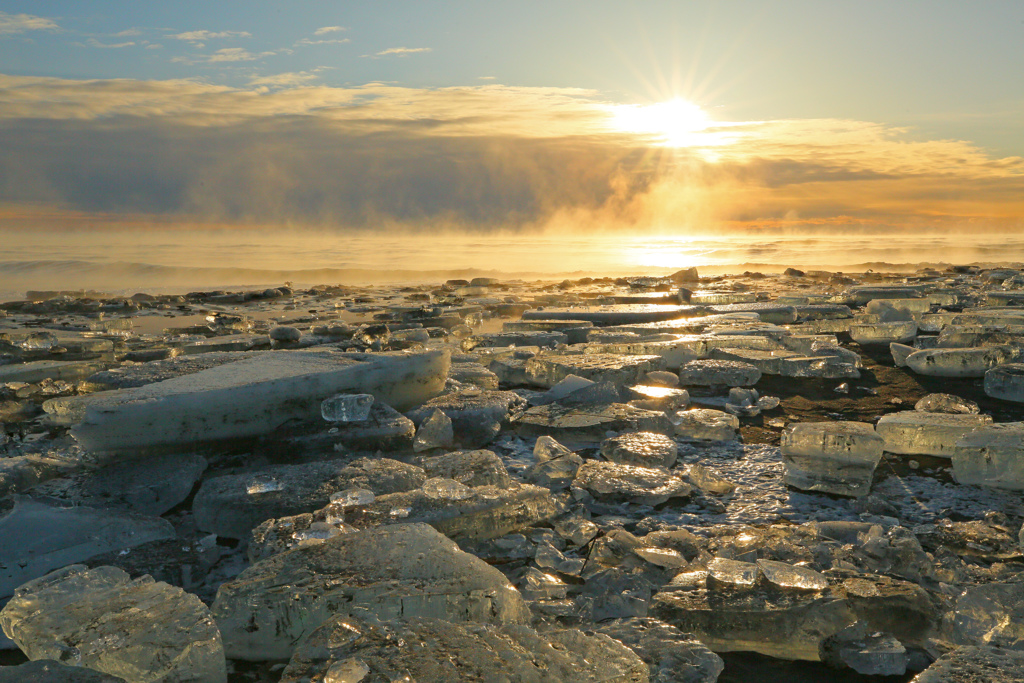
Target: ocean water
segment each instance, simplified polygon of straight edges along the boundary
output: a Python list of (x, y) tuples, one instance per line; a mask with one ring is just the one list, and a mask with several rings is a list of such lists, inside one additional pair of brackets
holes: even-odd
[(270, 286), (290, 282), (296, 285), (431, 282), (453, 277), (491, 276), (508, 279), (548, 280), (589, 275), (665, 275), (695, 265), (704, 275), (746, 271), (779, 272), (788, 267), (853, 272), (892, 270), (912, 271), (925, 265), (938, 266), (953, 264), (1013, 265), (1024, 262), (1024, 234), (835, 234), (791, 235), (750, 232), (726, 235), (574, 234), (339, 234), (314, 231), (169, 228), (138, 231), (11, 231), (0, 234), (0, 299), (23, 297), (26, 290), (99, 290), (113, 293), (186, 291), (197, 289)]

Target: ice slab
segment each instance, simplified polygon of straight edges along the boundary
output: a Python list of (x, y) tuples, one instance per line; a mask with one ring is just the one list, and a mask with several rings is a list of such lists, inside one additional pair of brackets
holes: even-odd
[(695, 360), (685, 363), (679, 370), (680, 384), (684, 386), (709, 386), (722, 385), (734, 387), (752, 386), (760, 380), (762, 373), (755, 365), (740, 361), (718, 360)]
[(174, 538), (176, 534), (171, 524), (161, 518), (83, 507), (58, 508), (26, 497), (18, 497), (12, 510), (0, 519), (0, 597), (11, 595), (18, 586), (53, 570), (109, 551), (126, 549), (152, 541)]
[(800, 357), (807, 354), (788, 350), (766, 350), (731, 348), (726, 347), (711, 350), (710, 355), (712, 359), (742, 362), (755, 366), (764, 374), (782, 375), (782, 359)]
[(825, 590), (829, 585), (825, 576), (812, 569), (772, 560), (758, 559), (756, 564), (764, 580), (769, 584), (780, 589), (820, 591)]
[(917, 336), (917, 323), (913, 320), (907, 321), (881, 322), (855, 322), (850, 325), (849, 333), (853, 341), (863, 345), (876, 345), (883, 344), (887, 345), (892, 343), (905, 344)]
[(645, 385), (636, 385), (627, 388), (627, 398), (629, 398), (629, 405), (643, 409), (659, 411), (670, 413), (686, 407), (690, 404), (689, 392), (684, 389)]
[(910, 354), (906, 359), (907, 367), (918, 374), (945, 377), (983, 377), (987, 371), (996, 366), (1013, 362), (1020, 356), (1017, 348), (1009, 346), (994, 346), (990, 347), (964, 348), (942, 348), (924, 349)]
[(527, 623), (531, 615), (521, 596), (498, 570), (458, 548), (454, 542), (425, 524), (398, 524), (338, 535), (320, 544), (296, 548), (256, 563), (220, 588), (212, 610), (223, 636), (225, 651), (229, 658), (261, 661), (290, 658), (297, 643), (334, 615), (344, 615), (362, 607), (382, 620), (421, 617), (436, 618), (453, 622), (478, 622), (498, 625)]
[(1024, 364), (1016, 363), (1009, 363), (991, 368), (984, 373), (984, 392), (991, 397), (1014, 402), (1024, 402)]
[(109, 364), (101, 362), (89, 361), (34, 361), (32, 362), (0, 366), (0, 384), (11, 382), (17, 382), (38, 383), (46, 379), (76, 381), (90, 376), (107, 368)]
[(14, 666), (0, 667), (0, 683), (127, 683), (123, 678), (84, 668), (79, 666), (67, 665), (54, 660), (43, 659)]
[(649, 371), (664, 369), (665, 365), (661, 357), (652, 355), (621, 355), (601, 353), (591, 353), (576, 355), (540, 355), (529, 359), (526, 364), (526, 372), (532, 383), (539, 386), (551, 388), (571, 375), (597, 382), (610, 382), (620, 385), (638, 384)]
[(413, 450), (418, 453), (438, 449), (451, 449), (454, 445), (454, 433), (452, 421), (440, 408), (432, 408), (426, 417), (422, 419), (413, 442)]
[(649, 467), (659, 467), (670, 468), (675, 464), (678, 450), (677, 444), (670, 438), (662, 434), (648, 432), (639, 432), (620, 435), (606, 440), (601, 444), (600, 451), (602, 457), (611, 462)]
[(522, 317), (523, 321), (538, 320), (579, 320), (592, 322), (596, 325), (615, 325), (654, 322), (695, 316), (707, 313), (707, 308), (700, 306), (681, 306), (642, 304), (622, 304), (605, 306), (585, 306), (564, 308), (548, 307), (525, 311)]
[(726, 412), (710, 409), (692, 409), (677, 412), (672, 415), (671, 420), (675, 427), (675, 435), (689, 439), (716, 441), (728, 441), (736, 439), (739, 422), (737, 417)]
[(781, 452), (786, 467), (785, 482), (789, 485), (803, 490), (818, 491), (849, 496), (865, 496), (869, 491), (874, 470), (882, 456), (884, 441), (870, 424), (854, 422), (821, 422), (817, 423), (798, 423), (788, 426), (782, 435)]
[[(395, 680), (396, 672), (401, 672), (402, 679), (419, 683), (443, 683), (451, 681), (481, 681), (500, 680), (506, 683), (536, 683), (540, 681), (558, 681), (568, 683), (648, 683), (648, 666), (625, 645), (603, 634), (586, 635), (576, 630), (546, 630), (542, 633), (525, 626), (453, 623), (437, 619), (417, 618), (401, 623), (373, 623), (342, 616), (332, 618), (311, 634), (308, 640), (299, 646), (281, 677), (281, 683), (297, 683), (314, 680), (329, 683), (356, 683), (361, 680)], [(340, 673), (358, 670), (356, 675)]]
[(90, 396), (84, 420), (71, 433), (89, 451), (133, 453), (139, 450), (269, 434), (288, 421), (314, 422), (319, 419), (320, 404), (325, 398), (340, 393), (368, 393), (384, 403), (405, 409), (431, 398), (443, 389), (451, 355), (446, 351), (407, 353), (352, 354), (318, 351), (290, 351), (264, 354), (151, 385)]
[(952, 611), (946, 615), (946, 621), (954, 643), (962, 645), (986, 645), (1024, 651), (1024, 583), (991, 583), (968, 587), (957, 599)]
[(114, 464), (97, 470), (88, 470), (71, 477), (51, 480), (32, 489), (32, 496), (61, 502), (65, 505), (85, 506), (100, 509), (114, 509), (155, 516), (163, 515), (187, 498), (207, 466), (206, 460), (197, 454), (172, 454)]
[(563, 443), (571, 444), (577, 443), (602, 442), (610, 432), (631, 432), (644, 431), (670, 435), (674, 434), (674, 427), (663, 412), (649, 411), (623, 404), (612, 404), (566, 407), (555, 404), (530, 408), (514, 422), (515, 431), (524, 437), (551, 436)]
[(596, 624), (595, 630), (623, 643), (639, 655), (649, 666), (651, 683), (715, 683), (724, 668), (723, 660), (693, 637), (670, 625), (652, 618), (626, 618)]
[(226, 538), (247, 539), (253, 528), (265, 520), (312, 511), (327, 505), (333, 494), (352, 488), (365, 488), (379, 495), (418, 488), (427, 478), (422, 468), (384, 458), (365, 458), (353, 462), (331, 461), (277, 466), (253, 472), (215, 477), (206, 480), (196, 495), (192, 507), (197, 528)]
[(486, 450), (473, 450), (471, 451), (456, 451), (444, 455), (422, 458), (419, 463), (426, 473), (427, 477), (444, 477), (455, 480), (469, 487), (491, 485), (503, 488), (510, 486), (512, 482), (501, 458), (492, 451)]
[(449, 372), (449, 378), (463, 384), (475, 386), (481, 389), (492, 390), (498, 390), (500, 381), (499, 376), (484, 366), (478, 363), (453, 363)]
[(599, 500), (615, 502), (630, 502), (648, 505), (658, 505), (674, 498), (687, 498), (692, 492), (692, 487), (678, 476), (663, 468), (641, 467), (610, 462), (588, 461), (581, 466), (573, 483), (573, 488), (586, 491)]
[(6, 496), (16, 493), (23, 492), (41, 483), (52, 479), (73, 474), (80, 469), (80, 465), (65, 460), (36, 455), (24, 455), (0, 458), (0, 496)]
[(140, 683), (227, 683), (226, 665), (220, 634), (208, 608), (195, 596), (146, 576), (133, 580), (122, 570), (112, 567), (87, 568), (81, 565), (71, 565), (22, 586), (0, 614), (0, 625), (29, 658), (65, 661)]
[(956, 480), (962, 484), (972, 484), (1017, 490), (1024, 490), (1024, 422), (1012, 422), (983, 426), (967, 434), (956, 443), (951, 457)]
[(943, 655), (924, 671), (916, 676), (910, 683), (1016, 683), (1024, 679), (1024, 652), (988, 647), (965, 646)]
[(915, 411), (903, 411), (882, 416), (875, 425), (876, 433), (884, 439), (886, 451), (899, 454), (921, 454), (949, 458), (954, 453), (956, 441), (975, 429), (992, 423), (991, 417), (982, 415), (934, 413)]
[(896, 676), (905, 674), (908, 662), (906, 648), (891, 634), (880, 632), (871, 633), (864, 622), (858, 622), (823, 640), (820, 648), (821, 660), (837, 669), (850, 668), (862, 675), (889, 676)]

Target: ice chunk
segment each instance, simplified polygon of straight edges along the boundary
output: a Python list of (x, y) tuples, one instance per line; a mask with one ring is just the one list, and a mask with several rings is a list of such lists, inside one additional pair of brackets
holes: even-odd
[(991, 583), (967, 588), (956, 601), (953, 611), (945, 617), (954, 642), (963, 645), (988, 645), (1019, 650), (1024, 649), (1024, 583)]
[(695, 360), (685, 363), (679, 370), (680, 384), (684, 386), (705, 386), (724, 385), (732, 387), (751, 386), (755, 384), (760, 380), (762, 373), (757, 367), (749, 363), (739, 361), (717, 360)]
[(671, 419), (675, 426), (675, 435), (689, 439), (719, 441), (729, 441), (735, 439), (739, 424), (738, 418), (725, 412), (709, 409), (693, 409), (676, 412)]
[(352, 488), (331, 494), (330, 499), (330, 503), (339, 505), (343, 508), (369, 505), (375, 500), (375, 496), (374, 492), (367, 489), (359, 488)]
[(440, 410), (451, 420), (453, 440), (462, 448), (479, 448), (493, 441), (502, 428), (526, 409), (527, 401), (512, 391), (488, 391), (473, 388), (454, 393), (446, 394), (426, 402), (423, 406), (408, 413), (408, 417), (421, 426), (434, 410)]
[(435, 408), (421, 424), (416, 434), (413, 444), (414, 451), (421, 452), (441, 448), (452, 448), (454, 444), (454, 437), (451, 419), (441, 410)]
[(930, 413), (963, 414), (977, 415), (980, 411), (978, 404), (973, 401), (949, 394), (939, 393), (934, 393), (923, 396), (915, 405), (915, 410)]
[(657, 566), (668, 569), (678, 569), (687, 565), (689, 563), (682, 554), (675, 550), (669, 548), (651, 547), (640, 547), (633, 550), (637, 555), (646, 561)]
[(991, 397), (1014, 402), (1024, 402), (1024, 364), (1016, 363), (1010, 363), (994, 367), (985, 372), (984, 379), (984, 392)]
[(276, 466), (260, 472), (214, 477), (206, 480), (195, 497), (192, 507), (197, 528), (223, 537), (243, 539), (248, 537), (252, 529), (265, 520), (315, 510), (328, 504), (333, 494), (356, 488), (365, 488), (378, 495), (417, 488), (427, 479), (421, 468), (388, 459), (361, 459), (351, 463), (332, 461)]
[(18, 497), (12, 510), (0, 519), (0, 597), (11, 595), (15, 588), (50, 571), (109, 551), (126, 549), (152, 541), (174, 538), (176, 534), (172, 525), (164, 519), (134, 514), (83, 507), (59, 508), (25, 497)]
[(956, 480), (962, 484), (973, 484), (1024, 491), (1024, 422), (1012, 422), (982, 426), (957, 441), (951, 457)]
[(894, 413), (882, 416), (876, 424), (876, 433), (885, 440), (885, 450), (892, 453), (903, 454), (922, 454), (948, 458), (952, 456), (957, 440), (975, 429), (992, 423), (991, 417), (984, 415), (933, 413), (914, 410)]
[(878, 676), (896, 676), (905, 674), (908, 662), (906, 648), (891, 634), (880, 632), (870, 632), (864, 622), (859, 621), (824, 639), (820, 647), (820, 653), (822, 661), (836, 668), (850, 668), (860, 674)]
[(754, 389), (748, 389), (735, 387), (730, 389), (725, 406), (725, 411), (734, 415), (746, 417), (754, 417), (761, 413), (761, 401), (758, 392)]
[(444, 681), (483, 681), (500, 680), (506, 683), (533, 683), (541, 681), (557, 681), (567, 683), (591, 683), (595, 681), (645, 683), (649, 681), (647, 665), (625, 645), (602, 634), (585, 635), (577, 630), (545, 630), (542, 634), (526, 626), (452, 623), (439, 619), (420, 618), (387, 624), (337, 615), (312, 632), (307, 642), (300, 645), (281, 678), (281, 683), (308, 682), (343, 683), (324, 674), (345, 663), (358, 662), (370, 672), (365, 680), (414, 681), (421, 683), (440, 683)]
[(573, 483), (573, 488), (585, 490), (598, 499), (610, 501), (626, 501), (649, 505), (658, 505), (674, 498), (686, 498), (692, 493), (692, 487), (676, 475), (663, 468), (654, 468), (640, 467), (609, 462), (587, 461), (581, 466)]
[(914, 339), (917, 335), (917, 323), (913, 320), (907, 321), (881, 322), (863, 322), (851, 324), (849, 332), (852, 339), (859, 344), (864, 345), (889, 344), (894, 343), (903, 344)]
[(449, 352), (354, 354), (319, 351), (294, 351), (263, 354), (188, 375), (136, 388), (90, 395), (85, 419), (71, 431), (87, 450), (98, 452), (122, 452), (268, 434), (290, 421), (312, 422), (319, 418), (320, 402), (332, 395), (345, 392), (368, 393), (397, 408), (415, 405), (442, 391), (450, 359)]
[(864, 496), (869, 492), (873, 473), (882, 455), (884, 441), (870, 424), (855, 422), (820, 422), (816, 423), (798, 423), (791, 425), (783, 432), (781, 447), (782, 455), (786, 468), (785, 483), (796, 488), (850, 496)]
[(664, 369), (665, 363), (661, 357), (653, 355), (623, 355), (600, 353), (589, 353), (578, 355), (543, 355), (532, 358), (526, 364), (527, 375), (533, 383), (543, 387), (554, 387), (567, 377), (573, 375), (596, 382), (610, 382), (620, 385), (638, 384), (649, 371)]
[(29, 658), (62, 660), (141, 683), (227, 682), (226, 666), (220, 634), (208, 608), (195, 596), (146, 576), (133, 580), (122, 570), (112, 567), (89, 569), (82, 565), (71, 565), (21, 586), (0, 614), (0, 625)]
[(565, 599), (569, 586), (555, 576), (531, 567), (527, 571), (520, 584), (520, 590), (526, 600)]
[(917, 374), (945, 377), (983, 377), (988, 370), (996, 366), (1013, 362), (1019, 357), (1019, 351), (1013, 346), (992, 346), (990, 347), (964, 348), (942, 348), (924, 349), (911, 354), (906, 359), (907, 366)]
[(437, 477), (426, 480), (422, 486), (423, 493), (429, 498), (437, 500), (445, 500), (458, 501), (473, 497), (474, 493), (470, 488), (452, 479)]
[(561, 444), (556, 440), (549, 436), (545, 435), (537, 438), (533, 451), (533, 454), (536, 460), (541, 463), (557, 458), (564, 457), (572, 454), (572, 451)]
[[(41, 483), (61, 476), (72, 475), (80, 469), (79, 465), (72, 461), (35, 455), (0, 457), (0, 496), (6, 496), (11, 494), (25, 491)], [(0, 438), (0, 445), (4, 444), (3, 438)]]
[(891, 355), (896, 366), (897, 367), (906, 367), (907, 365), (906, 360), (911, 354), (916, 352), (920, 349), (904, 344), (894, 342), (889, 345)]
[(718, 557), (714, 557), (708, 564), (707, 570), (708, 585), (741, 586), (753, 586), (759, 577), (759, 568), (757, 564)]
[(500, 381), (499, 376), (479, 363), (452, 363), (449, 374), (449, 378), (463, 384), (472, 385), (482, 389), (491, 390), (498, 390)]
[(109, 363), (93, 361), (34, 361), (25, 363), (6, 365), (0, 366), (0, 384), (16, 382), (39, 383), (46, 379), (61, 380), (72, 382), (88, 377), (109, 367)]
[(457, 451), (439, 456), (421, 458), (420, 464), (429, 477), (446, 477), (471, 487), (493, 485), (501, 488), (508, 487), (512, 482), (501, 459), (494, 452), (487, 450), (474, 450), (472, 451)]
[(676, 462), (678, 448), (676, 443), (671, 439), (661, 434), (649, 432), (639, 432), (622, 435), (605, 440), (601, 445), (600, 452), (602, 457), (611, 462), (649, 467), (660, 467), (671, 468)]
[(455, 543), (425, 524), (397, 524), (338, 535), (320, 544), (300, 547), (257, 562), (220, 588), (212, 609), (223, 636), (226, 655), (233, 659), (262, 660), (288, 659), (299, 641), (330, 618), (363, 608), (381, 619), (428, 617), (454, 622), (470, 621), (497, 624), (521, 624), (529, 621), (529, 611), (519, 594), (499, 571), (458, 548)]
[(570, 374), (549, 389), (540, 399), (537, 403), (544, 404), (559, 401), (579, 390), (597, 384), (594, 381)]
[(629, 401), (629, 405), (648, 410), (662, 411), (668, 413), (687, 407), (691, 401), (688, 390), (656, 386), (644, 385), (635, 385), (627, 389)]
[(331, 422), (364, 422), (369, 416), (370, 410), (374, 402), (374, 397), (369, 394), (338, 394), (324, 400), (321, 404), (321, 414), (324, 420)]
[(780, 365), (781, 375), (789, 377), (846, 378), (859, 378), (860, 374), (857, 365), (842, 356), (823, 355), (821, 356), (803, 356), (782, 358)]
[(706, 493), (718, 495), (725, 495), (733, 492), (736, 488), (736, 484), (717, 475), (707, 468), (699, 464), (695, 464), (687, 467), (687, 477), (692, 484)]
[(817, 591), (825, 590), (828, 586), (828, 582), (824, 575), (809, 568), (766, 559), (758, 559), (756, 563), (766, 582), (778, 588)]
[[(576, 476), (579, 468), (583, 463), (583, 458), (565, 448), (565, 452), (549, 458), (529, 467), (523, 474), (523, 478), (528, 482), (554, 490), (561, 490), (569, 487)], [(539, 437), (542, 439), (551, 437)]]

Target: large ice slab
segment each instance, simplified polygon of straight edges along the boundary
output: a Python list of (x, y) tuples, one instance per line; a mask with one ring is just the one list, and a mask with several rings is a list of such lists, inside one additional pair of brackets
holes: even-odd
[(598, 325), (615, 325), (654, 322), (696, 316), (707, 312), (708, 308), (701, 306), (684, 306), (641, 304), (622, 304), (605, 306), (585, 306), (565, 308), (541, 308), (523, 312), (522, 320), (576, 320), (589, 321)]
[(515, 431), (524, 436), (551, 436), (564, 443), (599, 442), (607, 438), (609, 432), (654, 432), (670, 436), (674, 433), (674, 426), (663, 412), (646, 410), (623, 404), (614, 403), (601, 405), (589, 405), (576, 407), (553, 404), (530, 408), (514, 422)]
[(948, 458), (952, 456), (956, 441), (975, 429), (992, 423), (991, 417), (984, 415), (933, 413), (914, 410), (894, 413), (882, 416), (876, 424), (876, 433), (885, 440), (885, 450), (892, 453), (903, 454), (922, 454)]
[(346, 616), (338, 616), (327, 621), (299, 646), (282, 675), (281, 683), (320, 681), (327, 683), (355, 683), (374, 680), (396, 680), (394, 672), (402, 672), (402, 680), (424, 683), (443, 683), (458, 681), (501, 681), (505, 683), (537, 683), (544, 681), (567, 683), (645, 683), (649, 681), (647, 665), (628, 647), (606, 635), (598, 634), (587, 635), (577, 630), (547, 630), (541, 633), (526, 626), (454, 623), (436, 619), (416, 618), (404, 623), (375, 624)]
[(268, 434), (289, 421), (319, 422), (321, 401), (338, 393), (366, 393), (387, 404), (407, 410), (442, 391), (451, 359), (448, 351), (366, 354), (317, 351), (284, 351), (264, 354), (146, 386), (90, 396), (84, 420), (71, 431), (87, 450), (98, 452), (123, 452)]
[(627, 618), (614, 620), (596, 625), (597, 632), (605, 634), (628, 646), (648, 664), (652, 683), (715, 683), (724, 668), (723, 660), (693, 637), (666, 623), (650, 618)]
[(817, 491), (850, 496), (863, 496), (869, 492), (874, 470), (881, 458), (885, 442), (870, 424), (854, 422), (793, 423), (782, 433), (781, 450), (786, 469), (785, 480), (788, 485), (804, 490)]
[(1024, 491), (1024, 421), (988, 425), (974, 430), (956, 442), (951, 458), (956, 480), (963, 484), (973, 484)]
[(983, 377), (987, 371), (996, 366), (1013, 362), (1019, 357), (1019, 350), (1011, 346), (993, 346), (989, 347), (961, 348), (942, 348), (924, 349), (910, 354), (905, 360), (907, 367), (918, 374), (945, 377)]
[(84, 507), (56, 507), (25, 497), (18, 497), (13, 509), (0, 519), (0, 597), (12, 594), (15, 588), (50, 571), (109, 551), (126, 549), (152, 541), (174, 538), (176, 534), (171, 524), (162, 518)]
[(0, 623), (5, 634), (16, 642), (29, 658), (63, 660), (123, 678), (134, 683), (223, 683), (227, 680), (225, 659), (220, 634), (208, 608), (195, 596), (146, 576), (133, 580), (122, 570), (112, 567), (89, 569), (81, 565), (72, 565), (35, 580), (21, 587), (0, 614)]
[(212, 608), (223, 637), (228, 658), (254, 660), (286, 659), (291, 656), (297, 642), (335, 614), (345, 614), (362, 607), (383, 620), (418, 617), (497, 624), (523, 624), (530, 620), (529, 610), (518, 592), (498, 570), (458, 548), (454, 542), (425, 524), (399, 524), (338, 535), (321, 544), (300, 547), (258, 562), (221, 587)]
[(440, 410), (451, 420), (454, 440), (462, 448), (478, 448), (491, 442), (503, 428), (526, 409), (527, 401), (512, 391), (489, 391), (476, 388), (471, 388), (459, 392), (446, 394), (429, 400), (420, 407), (408, 413), (408, 417), (420, 426), (431, 414), (434, 410)]
[(660, 356), (650, 355), (622, 355), (598, 353), (572, 355), (543, 355), (532, 358), (526, 362), (526, 372), (531, 381), (539, 386), (551, 388), (572, 374), (596, 382), (610, 382), (621, 385), (638, 384), (648, 372), (663, 369), (666, 365)]
[(1016, 363), (1009, 363), (991, 368), (984, 373), (984, 392), (991, 397), (1020, 403), (1024, 401), (1024, 364)]
[(692, 487), (681, 478), (662, 467), (643, 467), (610, 462), (586, 461), (579, 469), (572, 488), (586, 491), (599, 500), (615, 502), (633, 502), (648, 505), (658, 505), (674, 498), (687, 498), (692, 492)]
[(351, 463), (332, 461), (277, 466), (256, 472), (215, 477), (206, 480), (195, 497), (193, 507), (196, 524), (199, 529), (229, 538), (245, 539), (257, 525), (268, 519), (312, 511), (327, 505), (333, 494), (354, 488), (363, 488), (379, 495), (418, 488), (427, 479), (424, 471), (419, 467), (384, 458), (364, 458)]

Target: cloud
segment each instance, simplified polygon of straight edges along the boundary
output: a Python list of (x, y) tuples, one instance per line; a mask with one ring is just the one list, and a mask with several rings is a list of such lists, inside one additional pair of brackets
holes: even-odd
[(320, 36), (321, 35), (325, 35), (331, 33), (339, 32), (349, 30), (345, 27), (339, 26), (325, 26), (319, 28), (314, 31), (314, 35)]
[(315, 40), (307, 38), (303, 38), (296, 42), (295, 45), (309, 46), (312, 45), (337, 44), (343, 44), (351, 42), (350, 38), (338, 39), (329, 39)]
[(274, 75), (258, 77), (254, 77), (249, 81), (249, 85), (255, 86), (276, 87), (295, 87), (305, 85), (319, 78), (318, 74), (308, 71), (301, 72), (287, 72)]
[(136, 43), (132, 41), (112, 44), (108, 44), (102, 43), (94, 38), (89, 38), (87, 42), (88, 46), (98, 48), (123, 48), (136, 45)]
[(226, 63), (252, 61), (275, 55), (275, 51), (268, 51), (257, 53), (253, 53), (243, 48), (222, 48), (210, 54), (206, 55), (178, 56), (171, 59), (171, 62), (187, 64), (203, 64)]
[(325, 226), (333, 229), (456, 226), (480, 230), (502, 227), (629, 230), (886, 226), (956, 226), (1024, 228), (1024, 158), (998, 158), (968, 141), (917, 139), (912, 131), (875, 122), (823, 119), (712, 123), (698, 146), (669, 148), (648, 137), (611, 129), (610, 103), (593, 91), (559, 88), (524, 88), (491, 84), (437, 89), (407, 88), (378, 83), (343, 88), (315, 85), (312, 71), (254, 77), (246, 89), (193, 81), (75, 80), (0, 75), (0, 204), (31, 203), (74, 211), (149, 215), (172, 220)]
[(47, 31), (57, 31), (61, 29), (56, 22), (51, 19), (27, 14), (11, 14), (0, 11), (0, 36), (24, 33), (30, 31), (44, 30)]
[(397, 47), (393, 48), (389, 48), (372, 55), (377, 57), (394, 55), (402, 57), (410, 54), (431, 52), (432, 48), (427, 47), (421, 48), (416, 48)]
[(146, 44), (146, 49), (154, 50), (157, 49), (163, 49), (164, 46), (162, 44), (152, 43), (147, 45)]
[(249, 32), (241, 31), (221, 31), (197, 30), (168, 35), (168, 38), (192, 42), (201, 42), (216, 39), (252, 38), (252, 36)]
[(110, 35), (113, 37), (130, 37), (142, 35), (142, 31), (138, 28), (131, 28)]

